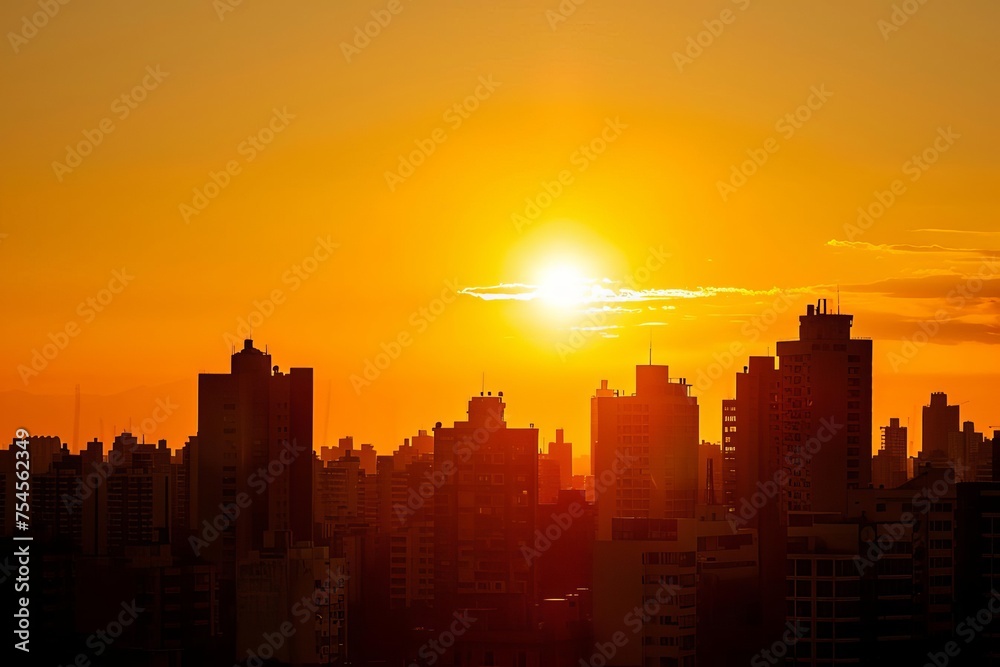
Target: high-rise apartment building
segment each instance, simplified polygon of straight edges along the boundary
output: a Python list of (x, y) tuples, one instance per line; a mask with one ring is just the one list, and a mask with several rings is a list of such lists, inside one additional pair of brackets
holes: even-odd
[(698, 494), (699, 406), (685, 379), (671, 380), (668, 365), (641, 365), (636, 367), (636, 393), (629, 395), (609, 388), (604, 380), (591, 401), (591, 456), (598, 516), (598, 539), (610, 539), (612, 518), (694, 518)]
[(872, 340), (852, 338), (853, 315), (828, 313), (826, 300), (822, 298), (816, 306), (808, 305), (806, 315), (800, 316), (799, 339), (777, 343), (781, 377), (781, 426), (783, 454), (790, 477), (784, 496), (790, 511), (845, 512), (848, 489), (867, 488), (871, 482), (872, 434)]
[(224, 563), (222, 578), (229, 576), (236, 559), (252, 550), (262, 549), (264, 531), (286, 532), (290, 543), (311, 540), (313, 531), (312, 486), (313, 373), (311, 368), (293, 368), (287, 374), (271, 364), (271, 356), (253, 347), (252, 340), (246, 340), (243, 349), (232, 355), (230, 374), (199, 374), (198, 435), (191, 462), (192, 528), (199, 532), (205, 520), (210, 523), (242, 494), (250, 500), (249, 506), (241, 509), (240, 517), (203, 550), (203, 555), (215, 562)]
[(473, 397), (469, 402), (467, 419), (445, 428), (439, 422), (434, 430), (434, 468), (430, 476), (434, 488), (434, 512), (435, 606), (442, 621), (462, 609), (479, 609), (488, 617), (481, 627), (493, 630), (509, 630), (527, 627), (535, 599), (535, 569), (524, 556), (522, 547), (534, 543), (538, 493), (538, 430), (534, 428), (509, 428), (504, 419), (505, 405), (502, 394)]

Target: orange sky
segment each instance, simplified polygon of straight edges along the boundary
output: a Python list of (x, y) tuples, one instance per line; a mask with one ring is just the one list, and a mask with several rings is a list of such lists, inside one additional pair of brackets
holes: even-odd
[[(73, 386), (83, 392), (81, 440), (128, 425), (178, 446), (196, 429), (196, 373), (225, 371), (240, 321), (264, 310), (253, 336), (281, 365), (316, 368), (316, 439), (350, 434), (387, 452), (416, 430), (463, 417), (467, 396), (486, 387), (505, 392), (511, 422), (537, 424), (546, 442), (560, 426), (581, 446), (589, 440), (589, 397), (602, 378), (631, 392), (635, 363), (645, 363), (651, 330), (655, 362), (669, 364), (675, 377), (699, 378), (735, 342), (747, 353), (764, 354), (775, 340), (792, 337), (807, 302), (840, 293), (844, 311), (856, 314), (855, 333), (875, 338), (875, 423), (916, 416), (931, 390), (945, 390), (980, 427), (1000, 423), (1000, 279), (995, 197), (1000, 139), (994, 116), (1000, 92), (996, 2), (926, 3), (911, 17), (893, 16), (893, 2), (585, 2), (567, 17), (551, 2), (253, 2), (182, 0), (168, 3), (70, 2), (43, 20), (35, 3), (18, 0), (0, 8), (9, 50), (1, 57), (0, 252), (3, 298), (0, 433), (21, 427), (71, 438)], [(719, 439), (720, 400), (733, 394), (737, 358), (719, 381), (699, 385), (704, 438)], [(891, 357), (936, 313), (948, 320), (912, 358)], [(351, 379), (402, 335), (400, 354), (367, 386)], [(66, 343), (38, 374), (18, 370), (69, 326)], [(385, 25), (367, 43), (356, 34), (379, 17)], [(768, 308), (786, 297), (791, 307), (772, 321)], [(160, 423), (156, 400), (177, 404)], [(877, 214), (857, 227), (859, 206)]]

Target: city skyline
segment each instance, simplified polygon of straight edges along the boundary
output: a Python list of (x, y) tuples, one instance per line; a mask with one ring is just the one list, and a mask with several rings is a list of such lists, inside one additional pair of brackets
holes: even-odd
[[(171, 449), (180, 449), (187, 437), (196, 431), (196, 401), (179, 399), (185, 384), (198, 385), (193, 381), (173, 383), (164, 387), (142, 387), (135, 392), (140, 398), (127, 400), (142, 406), (145, 412), (127, 416), (118, 411), (121, 422), (92, 415), (81, 419), (80, 444), (70, 442), (74, 422), (75, 394), (68, 394), (58, 398), (63, 406), (60, 417), (45, 421), (65, 424), (60, 430), (38, 431), (38, 435), (56, 436), (71, 444), (73, 452), (85, 448), (86, 442), (96, 437), (108, 441), (126, 430), (142, 439), (145, 435), (152, 443), (165, 438)], [(878, 453), (881, 430), (893, 419), (901, 419), (901, 425), (909, 429), (908, 455), (916, 455), (921, 449), (922, 426), (920, 417), (929, 401), (926, 397), (933, 393), (944, 393), (953, 397), (960, 397), (961, 421), (973, 421), (988, 431), (1000, 417), (994, 417), (995, 411), (986, 401), (981, 401), (978, 411), (964, 392), (962, 384), (955, 384), (949, 389), (937, 386), (909, 390), (914, 397), (911, 414), (889, 414), (880, 422), (876, 412), (872, 422), (872, 455)], [(329, 406), (319, 397), (323, 392), (317, 381), (314, 405), (314, 428), (320, 445), (331, 446), (340, 438), (350, 436), (359, 443), (371, 443), (379, 453), (390, 453), (417, 430), (426, 429), (446, 413), (440, 412), (409, 425), (402, 425), (393, 429), (399, 436), (388, 442), (365, 436), (364, 432), (337, 431), (335, 421), (337, 417), (335, 406)], [(735, 395), (737, 383), (724, 377), (713, 381), (703, 368), (685, 376), (691, 382), (693, 395), (704, 400), (698, 429), (703, 439), (717, 443), (722, 442), (721, 403), (710, 399), (719, 392), (707, 394), (699, 392), (698, 381), (706, 378), (711, 389), (717, 385), (730, 386), (731, 390), (722, 394), (728, 399)], [(538, 424), (543, 438), (554, 439), (558, 430), (568, 433), (571, 439), (584, 443), (589, 426), (578, 428), (575, 437), (566, 425), (570, 420), (561, 421), (557, 418), (547, 424), (540, 422), (536, 411), (524, 410), (523, 417), (517, 420)], [(609, 381), (613, 388), (634, 390), (634, 379), (628, 379), (629, 372), (616, 363), (600, 378), (590, 383), (592, 387), (587, 394), (582, 393), (576, 402), (584, 404), (599, 392), (598, 384), (609, 377), (620, 377), (622, 382)], [(724, 368), (726, 377), (739, 370), (735, 354), (731, 362), (721, 363), (716, 359), (710, 365), (710, 371)], [(88, 397), (88, 402), (97, 399), (99, 405), (111, 406), (122, 399), (121, 393), (102, 397)], [(670, 351), (657, 352), (654, 345), (647, 339), (646, 361), (656, 362), (655, 357), (666, 356)], [(492, 391), (505, 391), (480, 373), (480, 389)], [(2, 415), (0, 421), (7, 420), (12, 428), (23, 428), (27, 423), (24, 418)], [(457, 387), (453, 392), (457, 401), (477, 394), (475, 387), (470, 387), (467, 393)], [(777, 345), (780, 340), (759, 343), (777, 359)], [(105, 428), (103, 439), (100, 433), (87, 431), (86, 423), (94, 424), (95, 420)], [(878, 406), (881, 393), (876, 375), (873, 403)], [(800, 313), (789, 309), (785, 319), (796, 319)], [(442, 399), (442, 409), (454, 411), (454, 406)], [(187, 428), (181, 423), (186, 415), (193, 424)], [(238, 346), (234, 345), (233, 350), (239, 350), (247, 339), (241, 339)], [(753, 355), (747, 347), (745, 354)]]
[(1000, 667), (1000, 343), (1000, 241), (996, 187), (1000, 180), (1000, 2), (662, 0), (303, 0), (293, 3), (207, 0), (136, 4), (110, 0), (10, 0), (0, 5), (0, 133), (0, 586), (10, 665), (101, 667), (880, 667)]
[[(798, 339), (779, 342), (776, 357), (751, 356), (736, 376), (736, 397), (726, 402), (726, 448), (706, 444), (698, 431), (699, 400), (689, 382), (658, 363), (635, 364), (635, 392), (619, 391), (603, 380), (591, 400), (590, 471), (562, 475), (567, 456), (561, 431), (543, 455), (539, 429), (509, 423), (504, 392), (483, 391), (467, 400), (467, 418), (416, 432), (389, 455), (342, 437), (335, 448), (314, 441), (313, 368), (283, 365), (248, 339), (231, 356), (230, 373), (199, 373), (198, 428), (177, 451), (123, 432), (107, 447), (95, 439), (74, 456), (55, 438), (20, 431), (0, 455), (0, 534), (30, 530), (34, 547), (68, 565), (85, 583), (119, 573), (96, 613), (99, 619), (117, 595), (124, 600), (117, 633), (103, 640), (126, 665), (170, 654), (185, 664), (257, 666), (272, 656), (282, 664), (477, 664), (522, 667), (593, 665), (721, 665), (786, 657), (789, 665), (862, 664), (897, 656), (929, 656), (950, 637), (966, 635), (959, 614), (994, 607), (985, 587), (992, 585), (1000, 430), (978, 433), (943, 392), (930, 393), (920, 454), (909, 458), (889, 434), (876, 459), (861, 452), (872, 397), (871, 340), (851, 337), (853, 314), (832, 312), (822, 299), (800, 315)], [(40, 628), (58, 641), (41, 649), (46, 655), (88, 657), (78, 634), (94, 622), (81, 585), (50, 563), (32, 595), (48, 610)], [(970, 636), (962, 665), (996, 657), (997, 633), (984, 622)], [(30, 469), (31, 522), (23, 522), (14, 488)], [(899, 470), (889, 484), (874, 486), (870, 479)]]

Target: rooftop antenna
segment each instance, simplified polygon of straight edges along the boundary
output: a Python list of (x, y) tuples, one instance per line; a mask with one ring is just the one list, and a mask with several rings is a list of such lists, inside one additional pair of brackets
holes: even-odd
[(839, 315), (841, 314), (840, 307), (840, 288), (838, 283), (837, 288), (837, 314)]
[(80, 391), (80, 385), (76, 383), (75, 390), (74, 423), (73, 430), (73, 445), (79, 448), (80, 446), (79, 437), (80, 415), (80, 402), (81, 398)]
[(652, 365), (652, 332), (653, 334), (652, 328), (650, 328), (649, 345), (649, 365)]
[(481, 396), (482, 396), (485, 391), (485, 372), (482, 373), (482, 377)]
[(329, 423), (330, 409), (332, 390), (332, 380), (328, 380), (328, 388), (327, 390), (328, 394), (327, 398), (328, 398), (326, 409), (324, 430), (323, 437), (323, 444), (326, 445), (329, 441), (327, 440)]

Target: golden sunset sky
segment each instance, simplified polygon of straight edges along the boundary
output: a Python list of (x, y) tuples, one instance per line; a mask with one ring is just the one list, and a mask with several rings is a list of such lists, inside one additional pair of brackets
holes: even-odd
[(231, 345), (243, 320), (254, 320), (253, 338), (281, 367), (314, 366), (316, 446), (348, 434), (387, 453), (417, 430), (463, 418), (467, 399), (482, 388), (505, 393), (510, 423), (539, 427), (545, 443), (560, 426), (584, 454), (589, 440), (589, 398), (602, 379), (633, 392), (635, 364), (652, 359), (697, 385), (704, 439), (720, 438), (721, 399), (730, 397), (747, 355), (774, 352), (774, 341), (796, 337), (798, 315), (819, 297), (855, 315), (855, 335), (875, 338), (875, 423), (911, 418), (911, 440), (930, 391), (944, 390), (980, 428), (1000, 423), (1000, 238), (997, 203), (1000, 81), (997, 2), (810, 1), (606, 2), (413, 0), (270, 3), (257, 0), (177, 0), (159, 3), (72, 0), (64, 5), (12, 0), (0, 8), (7, 49), (1, 56), (0, 255), (4, 317), (0, 319), (0, 433), (28, 429), (72, 439), (74, 386), (82, 387), (81, 441), (127, 427), (179, 447), (196, 429), (197, 373), (228, 371)]

